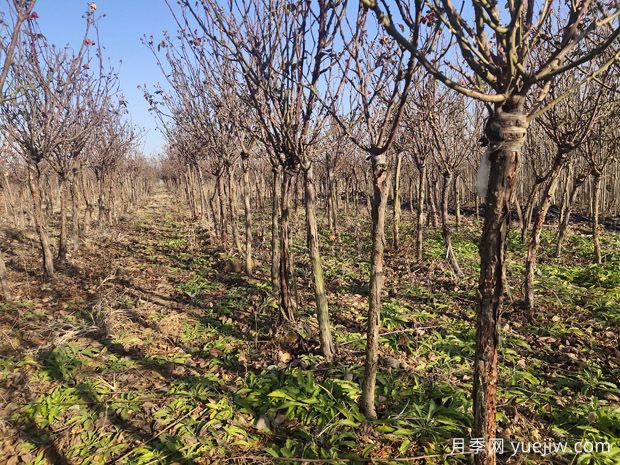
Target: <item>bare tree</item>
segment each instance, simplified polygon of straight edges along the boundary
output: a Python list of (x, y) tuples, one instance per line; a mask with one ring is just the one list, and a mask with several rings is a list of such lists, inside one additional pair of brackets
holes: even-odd
[[(0, 18), (0, 60), (0, 104), (4, 104), (5, 98), (5, 83), (9, 74), (10, 68), (13, 61), (14, 53), (20, 39), (20, 31), (24, 23), (29, 19), (36, 19), (36, 13), (33, 14), (33, 9), (37, 0), (22, 1), (18, 0), (7, 1), (10, 20), (5, 17)], [(6, 265), (1, 251), (0, 253), (0, 297), (6, 300), (10, 300), (10, 292), (6, 274)]]
[[(408, 35), (416, 36), (429, 20), (429, 14), (423, 14), (423, 1), (396, 0), (394, 15), (386, 0), (363, 0), (364, 5), (374, 11), (386, 31), (423, 64), (427, 71), (449, 88), (487, 103), (490, 111), (483, 142), (487, 147), (490, 174), (483, 184), (486, 191), (485, 220), (480, 244), (481, 268), (479, 284), (480, 304), (477, 315), (477, 328), (474, 387), (474, 436), (483, 438), (486, 448), (474, 457), (477, 464), (494, 465), (496, 461), (491, 439), (495, 437), (496, 423), (497, 347), (500, 309), (504, 292), (506, 238), (512, 193), (522, 148), (530, 121), (563, 97), (542, 104), (554, 79), (570, 69), (588, 63), (617, 40), (620, 30), (617, 24), (620, 8), (617, 4), (587, 1), (578, 3), (544, 2), (542, 8), (535, 2), (509, 2), (504, 6), (477, 0), (471, 0), (471, 20), (461, 14), (466, 2), (456, 5), (450, 0), (433, 0), (428, 4), (431, 22), (437, 21), (446, 26), (454, 53), (445, 55), (445, 59), (434, 62)], [(603, 72), (620, 56), (619, 51), (586, 78), (592, 78)], [(536, 91), (537, 95), (531, 99), (533, 103), (526, 112), (527, 97)]]

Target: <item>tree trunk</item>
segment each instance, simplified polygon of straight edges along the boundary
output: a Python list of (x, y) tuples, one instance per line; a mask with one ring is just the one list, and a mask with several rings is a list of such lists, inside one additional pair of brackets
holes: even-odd
[(575, 179), (569, 196), (568, 198), (566, 207), (562, 206), (564, 211), (561, 222), (558, 229), (555, 253), (555, 257), (558, 258), (561, 256), (564, 243), (570, 222), (572, 207), (576, 199), (578, 191), (585, 181), (586, 176), (582, 176)]
[(68, 236), (67, 231), (66, 204), (66, 177), (62, 174), (59, 178), (60, 211), (60, 232), (59, 237), (57, 259), (59, 264), (63, 264), (66, 263), (68, 250), (67, 237)]
[(377, 416), (375, 408), (375, 391), (378, 362), (381, 298), (384, 280), (384, 273), (383, 268), (385, 241), (385, 221), (390, 174), (385, 154), (377, 155), (373, 154), (371, 158), (373, 181), (372, 216), (372, 242), (371, 271), (369, 291), (369, 305), (367, 327), (367, 340), (365, 364), (365, 372), (360, 403), (365, 416), (369, 419), (375, 419)]
[(228, 207), (230, 215), (230, 220), (234, 244), (238, 252), (242, 255), (243, 251), (238, 230), (237, 198), (234, 177), (234, 172), (231, 166), (227, 166), (228, 174)]
[(601, 264), (602, 262), (602, 255), (600, 241), (599, 215), (600, 207), (600, 195), (601, 173), (595, 171), (593, 174), (593, 182), (592, 189), (593, 187), (592, 206), (592, 237), (595, 253), (596, 263)]
[(285, 168), (281, 180), (280, 207), (280, 254), (279, 273), (280, 295), (280, 307), (282, 315), (286, 321), (295, 321), (294, 311), (296, 304), (293, 296), (292, 281), (292, 259), (290, 249), (290, 212), (292, 177), (292, 173)]
[(279, 231), (280, 224), (279, 217), (280, 193), (280, 169), (274, 166), (273, 171), (272, 202), (272, 214), (271, 237), (271, 276), (273, 291), (276, 296), (280, 296), (280, 285), (279, 274), (280, 254)]
[(250, 200), (250, 189), (248, 167), (248, 158), (247, 154), (243, 154), (242, 157), (243, 183), (243, 197), (245, 221), (245, 270), (248, 275), (252, 275), (253, 271), (252, 244), (252, 220)]
[(441, 200), (441, 209), (442, 231), (444, 241), (446, 248), (446, 256), (455, 275), (459, 278), (463, 278), (464, 275), (460, 268), (452, 247), (451, 236), (451, 232), (449, 223), (448, 204), (450, 187), (452, 186), (453, 173), (449, 171), (445, 171), (443, 177), (444, 178), (442, 195)]
[(304, 169), (305, 198), (306, 208), (307, 230), (307, 240), (312, 270), (319, 328), (320, 342), (322, 351), (325, 358), (328, 363), (333, 362), (334, 349), (329, 318), (329, 312), (320, 253), (317, 222), (316, 215), (316, 194), (312, 169), (312, 165)]
[(402, 159), (400, 152), (396, 157), (395, 171), (394, 176), (393, 220), (393, 246), (396, 251), (400, 248), (400, 238), (399, 231), (400, 227), (401, 211), (400, 183)]
[(216, 189), (218, 201), (220, 226), (221, 242), (225, 250), (228, 250), (228, 230), (226, 218), (224, 199), (224, 188), (222, 178), (223, 173), (219, 173), (217, 177)]
[(433, 228), (438, 228), (438, 211), (437, 204), (438, 204), (436, 195), (439, 190), (438, 185), (437, 179), (433, 177), (432, 182), (432, 188), (431, 185), (431, 179), (429, 175), (428, 182), (428, 194), (430, 206), (430, 220)]
[(85, 210), (84, 217), (80, 231), (80, 238), (84, 241), (87, 237), (91, 221), (92, 221), (93, 207), (92, 203), (89, 198), (89, 194), (87, 188), (85, 180), (84, 173), (80, 171), (79, 175), (80, 185), (84, 197), (85, 203)]
[(461, 224), (461, 198), (459, 186), (460, 184), (459, 182), (460, 176), (458, 175), (454, 177), (454, 185), (455, 207), (455, 225), (457, 232), (460, 228)]
[(426, 169), (427, 171), (426, 163), (422, 163), (424, 164), (418, 165), (419, 175), (418, 193), (417, 198), (416, 244), (416, 259), (418, 262), (422, 261), (423, 255), (423, 234), (425, 219), (424, 215), (425, 213), (425, 204), (426, 194), (425, 190), (426, 184)]
[(72, 250), (77, 251), (79, 244), (80, 227), (79, 226), (79, 206), (78, 202), (79, 198), (79, 195), (77, 187), (77, 178), (78, 174), (76, 169), (73, 174), (70, 180), (71, 208), (72, 221), (71, 240), (71, 244)]
[(42, 198), (40, 186), (40, 174), (37, 167), (28, 166), (28, 180), (33, 202), (33, 215), (42, 253), (43, 277), (44, 280), (52, 279), (54, 275), (54, 263), (52, 251), (50, 245), (49, 238), (45, 224), (45, 220), (42, 205)]
[(8, 283), (7, 275), (7, 271), (3, 255), (0, 251), (0, 292), (1, 290), (0, 297), (5, 301), (11, 301), (10, 289)]
[(524, 141), (527, 129), (527, 117), (520, 113), (504, 113), (500, 110), (491, 115), (487, 128), (491, 164), (486, 199), (484, 225), (480, 243), (480, 253), (481, 261), (479, 285), (480, 298), (476, 319), (476, 347), (474, 367), (473, 400), (474, 420), (473, 437), (483, 439), (484, 449), (474, 456), (476, 465), (495, 465), (496, 459), (491, 440), (496, 437), (496, 410), (498, 347), (500, 320), (500, 309), (504, 293), (502, 276), (505, 265), (505, 249), (509, 223), (508, 218), (513, 186), (518, 167), (520, 151)]
[[(532, 312), (534, 308), (534, 278), (536, 266), (537, 255), (540, 244), (540, 239), (547, 212), (549, 208), (558, 183), (560, 173), (563, 167), (562, 161), (561, 164), (557, 164), (553, 167), (546, 184), (539, 206), (537, 214), (533, 221), (531, 237), (526, 258), (526, 267), (524, 291), (525, 295), (525, 301), (527, 309)], [(558, 154), (558, 156), (564, 156), (567, 154)]]

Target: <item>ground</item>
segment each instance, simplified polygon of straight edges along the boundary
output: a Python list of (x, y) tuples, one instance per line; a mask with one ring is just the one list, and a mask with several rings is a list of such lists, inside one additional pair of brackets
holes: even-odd
[[(337, 239), (322, 231), (325, 271), (338, 351), (337, 363), (328, 366), (320, 355), (302, 226), (293, 240), (300, 306), (296, 325), (281, 325), (276, 304), (270, 294), (267, 216), (258, 214), (255, 235), (262, 245), (256, 277), (235, 273), (236, 260), (211, 246), (202, 228), (184, 218), (181, 206), (160, 186), (145, 206), (123, 218), (119, 224), (95, 229), (87, 244), (52, 281), (41, 286), (35, 236), (31, 231), (11, 231), (2, 247), (7, 250), (15, 301), (0, 308), (0, 464), (67, 464), (280, 463), (275, 457), (339, 458), (329, 463), (368, 463), (363, 460), (429, 456), (412, 463), (467, 464), (470, 456), (453, 454), (453, 440), (470, 442), (472, 368), (479, 223), (470, 217), (455, 235), (455, 250), (468, 278), (456, 281), (447, 270), (439, 231), (427, 230), (424, 264), (413, 263), (411, 222), (405, 211), (402, 250), (389, 250), (381, 338), (382, 360), (377, 391), (379, 420), (367, 423), (357, 406), (362, 378), (369, 248), (368, 223), (344, 216)], [(604, 233), (605, 265), (592, 265), (592, 242), (577, 224), (562, 260), (551, 259), (553, 229), (545, 230), (537, 288), (540, 303), (531, 319), (518, 304), (524, 248), (514, 230), (509, 244), (514, 303), (505, 309), (502, 324), (498, 417), (500, 437), (517, 441), (573, 442), (585, 438), (611, 444), (611, 453), (500, 456), (500, 463), (620, 464), (620, 356), (618, 330), (620, 319), (620, 234)]]

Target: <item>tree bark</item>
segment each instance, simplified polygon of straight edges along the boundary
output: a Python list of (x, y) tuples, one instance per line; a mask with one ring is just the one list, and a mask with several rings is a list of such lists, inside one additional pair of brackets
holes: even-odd
[(592, 202), (592, 237), (595, 253), (596, 263), (601, 264), (602, 262), (602, 254), (600, 242), (599, 214), (600, 208), (600, 186), (602, 177), (600, 172), (594, 171), (593, 176), (593, 183), (592, 187), (593, 191)]
[(315, 295), (317, 316), (319, 328), (320, 343), (323, 355), (328, 363), (333, 362), (334, 352), (334, 348), (329, 317), (329, 312), (319, 245), (318, 231), (316, 215), (316, 194), (312, 166), (304, 168), (305, 199), (306, 207), (307, 231), (307, 239), (308, 247), (312, 269), (313, 280)]
[(449, 171), (445, 171), (443, 175), (443, 188), (441, 200), (441, 209), (442, 231), (444, 241), (446, 249), (446, 255), (454, 273), (459, 278), (463, 278), (464, 275), (460, 268), (452, 247), (451, 236), (451, 231), (449, 223), (448, 204), (450, 187), (452, 186), (453, 173)]
[(396, 157), (395, 171), (394, 176), (393, 220), (393, 246), (396, 251), (400, 248), (400, 231), (401, 207), (400, 184), (401, 173), (402, 157), (400, 153)]
[(71, 231), (71, 246), (73, 251), (77, 251), (79, 244), (80, 227), (79, 226), (79, 205), (78, 201), (79, 199), (79, 195), (77, 187), (77, 181), (78, 171), (77, 169), (73, 171), (70, 181), (71, 209), (72, 230)]
[(253, 271), (252, 244), (252, 220), (250, 200), (250, 194), (251, 196), (250, 188), (248, 166), (248, 155), (244, 153), (242, 156), (243, 184), (243, 197), (245, 221), (245, 270), (248, 275), (252, 275)]
[(292, 178), (292, 174), (289, 170), (285, 168), (282, 175), (281, 182), (280, 205), (280, 254), (279, 273), (280, 295), (280, 310), (285, 320), (290, 321), (295, 321), (294, 311), (296, 304), (293, 296), (292, 281), (292, 259), (290, 249), (290, 211)]
[(59, 178), (60, 213), (60, 232), (59, 237), (57, 259), (59, 264), (63, 264), (66, 263), (68, 250), (67, 235), (66, 201), (67, 197), (66, 192), (66, 183), (67, 181), (65, 175), (61, 175)]
[(480, 244), (481, 263), (479, 285), (479, 293), (480, 299), (476, 317), (476, 347), (474, 367), (473, 399), (474, 419), (473, 437), (482, 438), (484, 447), (474, 458), (476, 465), (495, 465), (496, 459), (491, 440), (496, 437), (496, 405), (498, 349), (500, 319), (500, 309), (504, 293), (502, 276), (505, 265), (505, 252), (511, 195), (518, 167), (520, 151), (524, 141), (527, 129), (527, 117), (520, 113), (504, 113), (501, 109), (495, 111), (490, 117), (486, 130), (490, 145), (489, 149), (491, 165), (486, 198), (484, 224)]
[(555, 257), (558, 258), (561, 256), (563, 247), (570, 222), (572, 207), (576, 200), (579, 189), (583, 184), (585, 182), (586, 176), (581, 176), (575, 179), (565, 207), (563, 205), (563, 214), (561, 223), (559, 225), (555, 253)]
[(10, 289), (8, 284), (7, 271), (3, 255), (4, 254), (0, 253), (0, 289), (1, 293), (0, 296), (4, 301), (10, 301), (11, 299)]
[(271, 278), (274, 294), (279, 297), (280, 293), (280, 285), (279, 275), (280, 253), (279, 230), (280, 224), (279, 220), (280, 190), (280, 169), (274, 166), (273, 171), (272, 202), (271, 249)]
[(384, 154), (379, 155), (373, 154), (371, 159), (372, 165), (373, 194), (372, 201), (372, 241), (371, 272), (369, 290), (369, 305), (367, 327), (367, 340), (365, 364), (365, 372), (360, 403), (363, 412), (368, 419), (373, 419), (377, 417), (375, 406), (375, 392), (378, 361), (381, 297), (384, 281), (384, 273), (383, 269), (385, 240), (385, 221), (390, 172), (387, 164), (387, 160)]
[[(526, 267), (524, 291), (525, 295), (525, 301), (527, 309), (532, 312), (535, 303), (534, 286), (534, 278), (536, 266), (537, 255), (540, 244), (541, 233), (544, 226), (545, 218), (558, 184), (559, 176), (564, 164), (562, 160), (553, 167), (550, 173), (541, 198), (537, 214), (533, 221), (532, 228), (531, 237), (526, 258)], [(564, 158), (567, 153), (560, 153), (556, 156)]]
[(40, 186), (40, 175), (38, 167), (28, 166), (28, 180), (33, 202), (33, 215), (42, 253), (43, 280), (47, 280), (52, 279), (54, 275), (54, 262), (48, 234), (45, 224), (45, 220), (42, 205), (42, 198)]
[(426, 193), (425, 189), (426, 185), (426, 169), (427, 171), (426, 163), (418, 165), (419, 175), (419, 179), (417, 201), (417, 209), (416, 213), (417, 217), (416, 224), (416, 259), (419, 263), (423, 258), (423, 235), (425, 219), (425, 205)]

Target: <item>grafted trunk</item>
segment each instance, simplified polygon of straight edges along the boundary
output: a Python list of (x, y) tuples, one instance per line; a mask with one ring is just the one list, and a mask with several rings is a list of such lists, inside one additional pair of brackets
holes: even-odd
[(402, 157), (400, 153), (398, 153), (396, 159), (394, 178), (393, 221), (393, 246), (396, 251), (400, 248), (400, 231), (401, 207), (400, 184)]
[(426, 194), (425, 190), (426, 184), (426, 169), (427, 171), (426, 163), (422, 163), (421, 165), (418, 165), (419, 177), (416, 212), (417, 217), (416, 222), (416, 261), (422, 261), (423, 255), (423, 234), (425, 219), (425, 204)]
[(244, 153), (242, 156), (243, 184), (243, 195), (245, 224), (245, 271), (250, 276), (253, 272), (252, 243), (252, 220), (250, 200), (250, 196), (251, 194), (250, 189), (248, 167), (248, 156)]
[(385, 222), (390, 173), (387, 164), (387, 160), (384, 154), (379, 155), (373, 154), (371, 159), (372, 165), (373, 194), (372, 201), (372, 241), (371, 272), (369, 288), (369, 305), (367, 327), (367, 341), (365, 363), (365, 373), (360, 404), (365, 415), (369, 420), (377, 417), (375, 406), (375, 395), (376, 379), (378, 363), (381, 297), (384, 281), (384, 273), (383, 269), (385, 240)]
[[(533, 221), (532, 228), (531, 237), (526, 258), (526, 268), (524, 289), (526, 306), (530, 312), (533, 310), (535, 297), (534, 294), (534, 278), (538, 251), (540, 244), (541, 233), (544, 226), (544, 222), (558, 183), (560, 173), (563, 167), (563, 159), (552, 168), (543, 192), (540, 202), (537, 214)], [(557, 157), (564, 158), (567, 153), (559, 153)]]
[(327, 362), (332, 362), (334, 354), (334, 348), (329, 317), (329, 312), (319, 245), (318, 231), (316, 215), (316, 195), (312, 167), (310, 166), (304, 169), (305, 200), (306, 206), (307, 232), (307, 241), (312, 270), (317, 315), (321, 348), (324, 356)]
[(473, 437), (482, 439), (484, 448), (473, 457), (477, 465), (495, 465), (496, 459), (491, 440), (496, 437), (496, 410), (498, 347), (500, 320), (500, 309), (504, 293), (502, 276), (504, 275), (506, 238), (509, 226), (508, 218), (512, 191), (518, 167), (520, 151), (524, 141), (527, 129), (527, 119), (522, 113), (505, 113), (500, 110), (492, 114), (488, 122), (487, 131), (491, 164), (486, 199), (484, 225), (480, 243), (480, 253), (481, 261), (479, 285), (480, 300), (476, 318), (476, 347), (474, 367), (473, 399), (474, 419)]
[(50, 244), (49, 238), (45, 224), (45, 219), (42, 207), (42, 198), (40, 186), (40, 174), (37, 167), (28, 166), (28, 180), (33, 202), (33, 216), (42, 252), (42, 258), (43, 276), (44, 280), (52, 279), (54, 275), (54, 263), (52, 251)]
[(451, 231), (449, 223), (448, 205), (450, 186), (451, 188), (453, 175), (451, 171), (445, 171), (443, 177), (443, 188), (441, 202), (442, 233), (446, 249), (446, 255), (454, 274), (461, 279), (464, 275), (460, 268), (452, 247), (451, 236)]
[(593, 183), (592, 187), (593, 191), (592, 200), (592, 237), (595, 253), (596, 263), (601, 264), (602, 262), (602, 254), (600, 242), (599, 212), (600, 210), (600, 186), (602, 177), (600, 172), (595, 171), (593, 174)]

